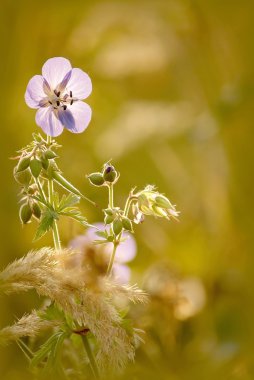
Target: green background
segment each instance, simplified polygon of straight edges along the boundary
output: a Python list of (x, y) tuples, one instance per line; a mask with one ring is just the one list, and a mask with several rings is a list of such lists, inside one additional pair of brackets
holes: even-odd
[[(253, 343), (254, 333), (253, 327), (254, 311), (253, 297), (254, 275), (253, 242), (253, 172), (254, 44), (254, 3), (249, 0), (235, 1), (200, 0), (130, 1), (4, 1), (0, 3), (1, 55), (1, 241), (1, 267), (33, 248), (52, 244), (50, 235), (37, 243), (32, 243), (35, 227), (35, 223), (21, 228), (18, 217), (18, 187), (12, 176), (14, 162), (10, 160), (18, 149), (30, 142), (32, 133), (39, 130), (34, 121), (35, 112), (27, 107), (24, 101), (24, 92), (29, 79), (36, 74), (40, 74), (43, 63), (50, 57), (63, 56), (69, 59), (74, 67), (80, 67), (91, 76), (93, 84), (93, 93), (87, 100), (94, 113), (87, 131), (78, 136), (65, 131), (57, 140), (62, 146), (59, 164), (65, 175), (88, 196), (104, 207), (107, 201), (104, 189), (92, 189), (84, 175), (99, 170), (104, 162), (111, 159), (122, 175), (116, 187), (116, 201), (121, 205), (132, 186), (144, 187), (148, 183), (156, 184), (161, 192), (166, 194), (181, 212), (180, 223), (146, 218), (145, 223), (135, 228), (139, 254), (131, 265), (133, 272), (133, 280), (142, 285), (152, 269), (159, 264), (180, 279), (192, 277), (201, 282), (207, 301), (201, 311), (191, 318), (180, 320), (175, 317), (170, 302), (152, 303), (138, 322), (147, 330), (145, 346), (138, 351), (136, 368), (129, 368), (127, 378), (133, 378), (135, 370), (139, 378), (184, 379), (254, 379)], [(33, 292), (0, 299), (0, 326), (3, 327), (41, 303)], [(0, 349), (0, 371), (2, 380), (28, 379), (25, 360), (16, 344)], [(60, 227), (63, 244), (82, 231), (79, 227), (63, 222)], [(102, 219), (102, 213), (83, 201), (81, 207), (91, 223)]]

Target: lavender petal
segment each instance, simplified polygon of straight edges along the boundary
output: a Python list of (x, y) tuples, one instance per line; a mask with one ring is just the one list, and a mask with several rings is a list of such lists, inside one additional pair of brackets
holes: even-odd
[(72, 91), (72, 96), (80, 100), (87, 98), (91, 93), (92, 91), (92, 83), (90, 77), (85, 72), (78, 68), (73, 68), (72, 71), (70, 79), (69, 78), (68, 84), (66, 89), (68, 92)]
[(46, 99), (46, 95), (43, 89), (44, 84), (44, 80), (42, 76), (40, 75), (34, 75), (30, 80), (27, 86), (25, 94), (25, 100), (27, 105), (31, 108), (36, 108), (34, 109), (40, 108), (40, 102), (45, 101)]
[(36, 114), (36, 121), (37, 125), (41, 127), (44, 132), (48, 135), (54, 137), (59, 136), (63, 131), (63, 126), (57, 116), (52, 107), (48, 107), (44, 108), (39, 108)]
[(66, 129), (67, 128), (70, 132), (75, 133), (80, 133), (84, 131), (87, 127), (91, 119), (91, 116), (92, 112), (90, 106), (80, 101), (76, 101), (65, 110), (64, 109), (60, 109), (58, 113), (58, 115), (59, 119)]
[(55, 90), (57, 87), (63, 80), (68, 72), (70, 72), (72, 69), (70, 62), (66, 59), (62, 57), (53, 57), (55, 58), (51, 58), (46, 61), (42, 68), (42, 74), (45, 79), (46, 79), (52, 90)]

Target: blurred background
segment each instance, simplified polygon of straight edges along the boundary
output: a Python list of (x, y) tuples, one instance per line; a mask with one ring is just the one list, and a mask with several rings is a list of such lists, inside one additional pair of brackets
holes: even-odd
[[(18, 216), (18, 187), (12, 176), (14, 163), (9, 158), (19, 149), (30, 142), (32, 133), (39, 130), (34, 121), (35, 112), (27, 107), (24, 101), (24, 92), (29, 79), (36, 74), (40, 74), (43, 63), (50, 57), (63, 56), (69, 59), (74, 67), (80, 67), (92, 77), (94, 91), (87, 101), (93, 109), (92, 122), (85, 133), (77, 136), (66, 131), (56, 140), (64, 146), (60, 152), (59, 166), (67, 177), (88, 196), (104, 207), (107, 202), (106, 191), (92, 188), (85, 179), (85, 174), (100, 170), (104, 162), (112, 158), (114, 166), (122, 173), (116, 188), (116, 201), (121, 206), (131, 187), (135, 185), (141, 188), (149, 183), (156, 184), (161, 192), (165, 193), (181, 212), (179, 224), (147, 217), (142, 225), (135, 228), (138, 253), (131, 265), (132, 279), (151, 294), (151, 302), (144, 308), (135, 308), (132, 313), (138, 327), (145, 329), (144, 344), (138, 349), (136, 364), (127, 368), (126, 378), (166, 379), (179, 380), (196, 379), (254, 379), (253, 343), (254, 298), (253, 218), (254, 56), (254, 3), (249, 0), (235, 1), (203, 0), (55, 1), (50, 2), (2, 0), (0, 5), (1, 53), (1, 151), (1, 268), (31, 249), (52, 244), (51, 237), (47, 236), (37, 243), (32, 243), (36, 223), (21, 228)], [(17, 346), (13, 344), (0, 350), (0, 379), (11, 380), (30, 378), (25, 359)], [(0, 327), (10, 324), (17, 317), (39, 305), (41, 301), (32, 293), (0, 298)], [(60, 228), (63, 243), (67, 245), (70, 239), (83, 230), (77, 226), (63, 223)], [(81, 207), (90, 222), (102, 221), (102, 213), (83, 201)]]

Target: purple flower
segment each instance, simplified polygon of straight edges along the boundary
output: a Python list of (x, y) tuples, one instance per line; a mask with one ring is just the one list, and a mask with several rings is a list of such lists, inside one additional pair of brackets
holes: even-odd
[(36, 117), (36, 122), (43, 130), (46, 134), (54, 137), (60, 135), (63, 131), (63, 127), (74, 133), (81, 133), (86, 129), (91, 119), (92, 112), (90, 106), (81, 101), (89, 96), (92, 90), (92, 85), (90, 77), (79, 68), (73, 68), (67, 59), (60, 57), (55, 57), (46, 61), (42, 68), (42, 75), (36, 75), (32, 77), (28, 84), (25, 95), (25, 100), (28, 106), (37, 110)]

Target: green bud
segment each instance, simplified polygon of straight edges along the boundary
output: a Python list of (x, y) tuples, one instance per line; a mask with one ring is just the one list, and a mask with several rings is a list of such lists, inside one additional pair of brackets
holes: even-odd
[(104, 213), (107, 215), (111, 216), (115, 214), (114, 213), (112, 209), (110, 208), (106, 209), (104, 209)]
[(35, 158), (34, 159), (30, 161), (30, 169), (32, 174), (36, 179), (39, 176), (42, 168), (42, 162)]
[(30, 163), (30, 157), (24, 157), (22, 158), (21, 158), (17, 166), (17, 172), (20, 172), (28, 168), (28, 167)]
[(92, 173), (89, 175), (87, 177), (91, 184), (97, 186), (102, 186), (104, 183), (103, 175), (101, 173), (97, 172), (96, 173)]
[(47, 159), (53, 159), (57, 157), (57, 154), (51, 150), (47, 150), (44, 154), (44, 157)]
[(110, 165), (106, 165), (103, 172), (103, 177), (106, 182), (110, 182), (110, 183), (114, 182), (117, 176), (117, 173), (114, 167), (115, 166)]
[(35, 201), (32, 206), (32, 214), (38, 219), (40, 219), (41, 215), (41, 210), (37, 202), (36, 204)]
[(129, 231), (133, 231), (132, 224), (132, 223), (130, 219), (126, 217), (122, 217), (122, 225), (124, 229)]
[(104, 219), (104, 223), (107, 224), (111, 224), (113, 222), (114, 218), (114, 216), (112, 215), (106, 215)]
[(22, 224), (27, 224), (30, 220), (32, 216), (32, 211), (30, 205), (27, 203), (21, 206), (19, 213), (20, 219)]
[(17, 167), (15, 167), (13, 172), (15, 180), (21, 185), (26, 186), (28, 186), (31, 180), (31, 173), (29, 169), (24, 170), (20, 172), (17, 172)]
[(159, 195), (155, 197), (155, 202), (157, 206), (163, 208), (167, 209), (172, 207), (172, 205), (168, 199), (164, 196), (163, 195)]
[(47, 170), (49, 165), (49, 163), (48, 159), (47, 159), (43, 157), (41, 158), (42, 168), (46, 170)]
[(121, 220), (117, 219), (115, 219), (113, 223), (113, 229), (114, 233), (116, 236), (120, 234), (122, 230), (123, 226)]
[(114, 240), (114, 236), (110, 235), (107, 237), (107, 241), (109, 242), (113, 242)]

